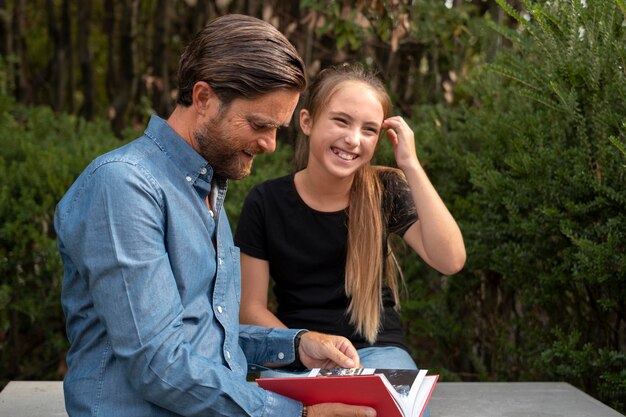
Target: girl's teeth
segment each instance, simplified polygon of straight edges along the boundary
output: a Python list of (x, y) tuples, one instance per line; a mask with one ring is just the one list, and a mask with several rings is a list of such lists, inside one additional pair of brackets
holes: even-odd
[(356, 155), (352, 154), (349, 154), (338, 151), (335, 151), (335, 154), (339, 156), (341, 158), (347, 160), (352, 160), (356, 158)]

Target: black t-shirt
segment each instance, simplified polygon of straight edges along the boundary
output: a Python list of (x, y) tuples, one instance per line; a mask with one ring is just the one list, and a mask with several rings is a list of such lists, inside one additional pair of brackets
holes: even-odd
[[(319, 212), (306, 205), (296, 191), (293, 174), (267, 181), (254, 187), (246, 198), (234, 239), (243, 253), (269, 262), (270, 274), (275, 283), (274, 290), (278, 305), (276, 315), (289, 328), (304, 328), (320, 332), (345, 336), (358, 348), (370, 346), (349, 322), (347, 310), (349, 302), (345, 292), (345, 268), (347, 233), (347, 210), (335, 212)], [(395, 233), (401, 236), (418, 219), (407, 182), (393, 171), (383, 171), (380, 176), (383, 187), (383, 211), (387, 229), (385, 234)], [(374, 346), (398, 346), (406, 349), (400, 321), (390, 289), (386, 285), (383, 289), (383, 305), (382, 326)]]

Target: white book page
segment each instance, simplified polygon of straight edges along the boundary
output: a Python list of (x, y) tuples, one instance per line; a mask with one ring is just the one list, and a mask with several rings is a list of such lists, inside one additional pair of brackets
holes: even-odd
[(410, 414), (405, 414), (405, 416), (417, 417), (421, 416), (433, 387), (437, 380), (437, 376), (425, 376), (420, 386), (413, 404), (413, 408)]
[[(385, 385), (402, 411), (404, 416), (409, 417), (412, 411), (419, 392), (420, 387), (428, 371), (423, 369), (418, 372), (410, 370), (377, 370), (391, 373), (390, 377), (395, 383), (390, 382), (385, 374), (377, 372), (377, 374), (380, 374)], [(400, 375), (393, 375), (395, 371)]]
[(375, 369), (367, 368), (313, 368), (307, 376), (310, 377), (336, 376), (344, 376), (367, 375), (371, 375), (375, 373)]

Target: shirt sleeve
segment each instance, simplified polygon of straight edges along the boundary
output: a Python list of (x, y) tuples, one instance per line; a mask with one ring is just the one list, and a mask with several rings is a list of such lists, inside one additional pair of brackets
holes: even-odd
[[(225, 366), (221, 357), (209, 357), (196, 352), (186, 341), (183, 323), (183, 306), (169, 260), (164, 235), (165, 229), (163, 199), (154, 179), (139, 167), (121, 163), (110, 163), (100, 167), (94, 175), (105, 175), (98, 180), (90, 182), (92, 186), (82, 198), (88, 200), (89, 216), (80, 216), (81, 221), (66, 227), (74, 229), (70, 241), (64, 242), (80, 274), (88, 279), (95, 310), (104, 325), (115, 357), (124, 365), (130, 383), (144, 399), (181, 415), (192, 416), (298, 416), (302, 408), (300, 403), (264, 390), (245, 381), (245, 377)], [(254, 341), (241, 343), (252, 359), (262, 361), (269, 350), (284, 349), (286, 363), (294, 357), (293, 347), (289, 348), (295, 334), (252, 331), (244, 330), (242, 339)], [(266, 350), (253, 354), (264, 342), (269, 346)]]
[(295, 361), (294, 339), (301, 329), (268, 328), (250, 325), (240, 325), (240, 345), (244, 352), (250, 366), (256, 369), (263, 368), (263, 365), (271, 362), (276, 364), (287, 365)]

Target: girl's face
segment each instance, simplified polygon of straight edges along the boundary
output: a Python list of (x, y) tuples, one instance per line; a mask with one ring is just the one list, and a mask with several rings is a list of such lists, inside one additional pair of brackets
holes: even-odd
[(372, 159), (379, 136), (384, 115), (382, 106), (375, 92), (365, 83), (353, 81), (344, 81), (332, 95), (326, 106), (320, 109), (314, 121), (306, 108), (300, 111), (300, 125), (303, 132), (309, 139), (309, 152), (308, 167), (323, 170), (332, 175), (341, 178), (351, 176), (363, 165), (367, 163)]

